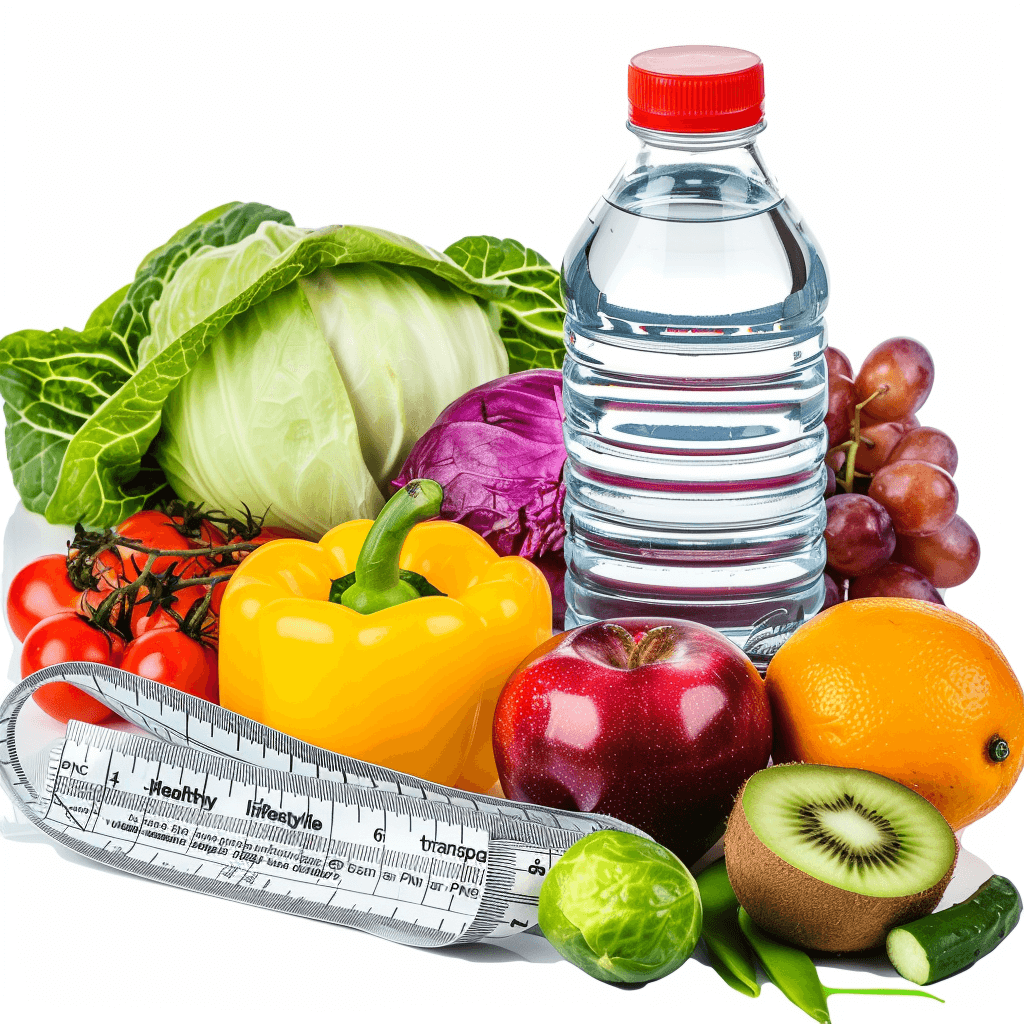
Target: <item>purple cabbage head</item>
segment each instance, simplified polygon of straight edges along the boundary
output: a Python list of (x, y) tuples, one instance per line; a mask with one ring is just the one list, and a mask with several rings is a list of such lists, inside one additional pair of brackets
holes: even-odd
[(415, 445), (393, 485), (397, 488), (418, 477), (439, 481), (445, 493), (441, 517), (464, 524), (485, 538), (500, 555), (516, 554), (534, 561), (545, 573), (552, 590), (556, 625), (560, 628), (565, 606), (562, 588), (564, 572), (562, 507), (565, 491), (562, 471), (566, 456), (562, 435), (562, 374), (556, 370), (537, 369), (515, 373), (478, 386), (449, 405)]

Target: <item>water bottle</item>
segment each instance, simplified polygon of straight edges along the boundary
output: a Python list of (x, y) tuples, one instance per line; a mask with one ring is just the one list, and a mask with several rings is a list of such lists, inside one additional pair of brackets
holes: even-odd
[(721, 631), (763, 667), (794, 629), (823, 606), (827, 373), (824, 357), (827, 272), (816, 242), (765, 166), (755, 140), (764, 128), (763, 63), (749, 51), (715, 46), (678, 46), (641, 52), (629, 64), (629, 128), (640, 144), (570, 244), (562, 269), (566, 302), (564, 384), (566, 462), (566, 627), (619, 616), (669, 616), (695, 620)]

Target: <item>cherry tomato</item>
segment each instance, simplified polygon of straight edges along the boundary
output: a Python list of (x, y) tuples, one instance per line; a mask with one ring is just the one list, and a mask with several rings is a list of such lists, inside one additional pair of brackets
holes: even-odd
[[(181, 550), (196, 546), (176, 530), (175, 522), (163, 513), (155, 510), (147, 510), (133, 514), (116, 527), (115, 532), (124, 538), (133, 540), (146, 547), (169, 550)], [(102, 578), (112, 587), (135, 580), (150, 556), (121, 546), (116, 552), (104, 552), (97, 560), (103, 568)], [(158, 556), (151, 570), (160, 574), (175, 564), (178, 572), (189, 560), (182, 556)], [(196, 576), (199, 566), (191, 566), (193, 571), (184, 574)]]
[(218, 702), (218, 676), (216, 651), (206, 645), (187, 636), (178, 630), (161, 629), (142, 634), (127, 646), (120, 667), (125, 670), (212, 702)]
[(119, 667), (125, 650), (127, 645), (125, 640), (121, 636), (116, 633), (111, 631), (106, 633), (111, 645), (113, 660), (112, 664), (116, 667)]
[[(131, 622), (132, 635), (137, 638), (143, 633), (161, 629), (178, 629), (179, 624), (165, 608), (158, 606), (152, 610), (145, 589), (142, 587), (132, 613)], [(183, 618), (196, 601), (203, 601), (207, 587), (200, 585), (181, 588), (173, 593), (172, 609)]]
[[(117, 657), (111, 637), (72, 611), (65, 611), (42, 620), (26, 635), (20, 664), (22, 679), (45, 667), (71, 661), (87, 661), (116, 666)], [(33, 693), (33, 699), (50, 716), (63, 723), (73, 719), (91, 723), (98, 723), (114, 716), (114, 712), (70, 683), (63, 681), (54, 681), (41, 687)]]
[[(226, 536), (219, 528), (205, 519), (200, 522), (198, 538), (188, 537), (189, 546), (199, 548), (225, 546), (228, 542)], [(205, 556), (199, 556), (188, 561), (181, 567), (183, 576), (202, 576), (209, 575), (216, 562)], [(171, 517), (174, 522), (180, 525), (183, 521), (182, 517)]]
[(225, 567), (213, 571), (210, 575), (224, 578), (224, 582), (215, 583), (210, 608), (219, 621), (220, 609), (227, 583), (234, 571), (234, 567)]
[(79, 599), (75, 609), (85, 617), (89, 617), (91, 612), (94, 612), (99, 606), (111, 593), (111, 589), (101, 584), (99, 590), (87, 590), (79, 592)]
[[(202, 519), (199, 525), (199, 538), (189, 537), (188, 539), (191, 545), (197, 547), (211, 547), (222, 546), (227, 543), (225, 535), (218, 527), (208, 520)], [(179, 527), (184, 523), (183, 517), (171, 516), (171, 521)]]
[[(110, 588), (102, 588), (97, 591), (90, 590), (81, 592), (77, 610), (80, 616), (92, 623), (94, 619), (94, 614), (102, 602), (111, 594)], [(113, 664), (117, 665), (126, 643), (115, 631), (105, 631), (111, 642), (115, 657)], [(118, 620), (120, 613), (120, 605), (116, 602), (109, 614), (109, 620), (112, 624)]]
[(24, 641), (30, 630), (40, 621), (63, 611), (75, 611), (82, 593), (72, 585), (67, 574), (65, 555), (55, 554), (38, 558), (21, 569), (13, 579), (7, 595), (7, 617), (12, 630), (19, 640)]

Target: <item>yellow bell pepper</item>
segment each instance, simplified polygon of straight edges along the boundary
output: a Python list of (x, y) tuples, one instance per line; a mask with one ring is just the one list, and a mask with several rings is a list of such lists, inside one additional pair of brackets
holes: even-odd
[(485, 793), (497, 780), (491, 737), (494, 708), (502, 686), (518, 663), (551, 634), (551, 596), (542, 573), (524, 558), (498, 557), (480, 536), (459, 524), (435, 520), (414, 525), (401, 545), (400, 568), (418, 573), (447, 596), (420, 597), (364, 614), (327, 599), (334, 580), (354, 572), (373, 522), (361, 519), (338, 526), (316, 543), (288, 539), (269, 542), (249, 555), (230, 578), (221, 605), (219, 657), (220, 702), (229, 709), (315, 745), (447, 785)]

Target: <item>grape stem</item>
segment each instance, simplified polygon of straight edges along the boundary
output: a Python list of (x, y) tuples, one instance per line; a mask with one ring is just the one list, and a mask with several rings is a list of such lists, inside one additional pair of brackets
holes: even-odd
[(857, 473), (855, 468), (857, 451), (862, 443), (872, 449), (876, 443), (870, 438), (862, 437), (860, 421), (861, 410), (876, 398), (888, 392), (889, 386), (883, 385), (862, 402), (855, 405), (853, 419), (851, 423), (851, 439), (831, 449), (828, 454), (845, 451), (846, 455), (842, 476), (836, 475), (837, 485), (841, 486), (846, 493), (852, 493), (855, 477), (868, 478), (870, 474)]

